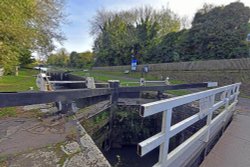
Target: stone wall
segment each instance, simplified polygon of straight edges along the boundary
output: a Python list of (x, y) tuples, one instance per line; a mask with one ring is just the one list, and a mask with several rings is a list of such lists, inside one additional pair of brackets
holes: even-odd
[[(243, 58), (239, 59), (231, 59), (217, 60), (197, 61), (184, 62), (172, 63), (149, 64), (148, 65), (150, 71), (160, 71), (164, 70), (171, 71), (204, 71), (224, 70), (250, 70), (250, 58)], [(120, 66), (100, 67), (94, 67), (93, 70), (117, 71), (122, 71), (130, 69), (129, 65), (125, 66)], [(143, 65), (138, 65), (138, 71), (142, 71), (140, 70), (145, 66)]]

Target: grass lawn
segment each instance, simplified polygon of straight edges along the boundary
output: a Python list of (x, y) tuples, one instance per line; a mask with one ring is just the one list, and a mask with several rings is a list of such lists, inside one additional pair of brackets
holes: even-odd
[[(97, 81), (101, 81), (106, 82), (111, 79), (116, 80), (120, 80), (121, 84), (121, 86), (139, 86), (139, 84), (126, 84), (126, 82), (131, 82), (131, 79), (137, 81), (141, 78), (141, 73), (139, 72), (132, 72), (128, 74), (124, 74), (123, 72), (99, 71), (92, 71), (86, 72), (80, 71), (76, 71), (71, 73), (79, 76), (88, 76), (88, 75), (95, 78)], [(187, 90), (168, 90), (167, 93), (172, 94), (178, 96), (185, 95), (191, 93), (191, 91)], [(158, 80), (160, 79), (156, 77), (158, 76), (152, 75), (150, 73), (146, 75), (145, 79), (148, 80)], [(184, 84), (185, 82), (178, 80), (171, 80), (170, 78), (170, 83), (173, 84)]]
[(183, 89), (185, 90), (168, 90), (164, 92), (166, 92), (173, 95), (179, 96), (186, 95), (191, 93), (193, 93), (189, 90)]
[[(123, 72), (99, 71), (92, 71), (86, 72), (80, 71), (76, 71), (71, 73), (79, 76), (86, 76), (88, 75), (95, 78), (97, 81), (101, 81), (106, 82), (109, 80), (120, 80), (121, 84), (122, 85), (127, 86), (127, 84), (122, 84), (125, 82), (134, 82), (139, 81), (139, 80), (141, 77), (141, 73), (139, 72), (132, 72), (128, 74), (124, 74)], [(147, 80), (160, 80), (157, 76), (153, 75), (150, 75), (150, 73), (143, 77)], [(184, 84), (185, 82), (178, 80), (171, 80), (170, 78), (170, 83), (173, 84)], [(128, 86), (139, 86), (139, 84), (128, 84)]]
[[(9, 75), (0, 77), (0, 92), (18, 92), (25, 91), (29, 90), (30, 87), (33, 87), (36, 91), (37, 89), (37, 87), (35, 83), (36, 78), (32, 76), (35, 75), (39, 72), (38, 71), (30, 69), (20, 69), (19, 74), (19, 76)], [(13, 117), (17, 116), (17, 107), (7, 107), (5, 108), (0, 108), (0, 118), (7, 117)]]
[(30, 69), (20, 69), (19, 74), (19, 76), (9, 75), (0, 77), (0, 92), (10, 92), (21, 91), (25, 91), (29, 90), (30, 87), (33, 87), (36, 91), (37, 89), (37, 87), (35, 83), (36, 78), (33, 76), (35, 75), (39, 72), (38, 71)]
[(7, 117), (16, 117), (17, 113), (16, 107), (7, 107), (5, 108), (0, 108), (0, 118)]
[[(114, 73), (114, 74), (104, 71), (106, 72), (96, 71), (91, 71), (87, 72), (79, 71), (75, 71), (77, 72), (72, 72), (72, 74), (80, 76), (89, 76), (94, 77), (95, 80), (103, 82), (107, 82), (109, 80), (120, 80), (120, 84), (122, 85), (135, 86), (139, 86), (139, 82), (138, 84), (134, 83), (125, 84), (126, 82), (135, 82), (139, 81), (139, 77), (138, 79), (136, 78), (130, 77), (126, 79), (128, 76), (124, 75), (126, 74), (122, 75), (119, 73)], [(132, 81), (131, 80), (132, 78)]]

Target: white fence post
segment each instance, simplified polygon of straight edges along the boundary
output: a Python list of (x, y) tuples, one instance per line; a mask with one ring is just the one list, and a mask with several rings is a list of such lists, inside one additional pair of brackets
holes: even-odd
[(170, 77), (166, 77), (165, 82), (166, 85), (170, 85), (169, 78)]
[(165, 141), (160, 145), (159, 160), (159, 164), (161, 167), (163, 163), (164, 164), (166, 165), (166, 162), (169, 148), (170, 132), (171, 123), (172, 117), (172, 109), (168, 109), (170, 110), (167, 110), (163, 112), (162, 121), (162, 133), (164, 133), (164, 137)]
[(225, 108), (226, 112), (227, 111), (224, 117), (223, 123), (224, 122), (226, 122), (228, 115), (228, 109), (230, 100), (230, 96), (231, 90), (226, 90), (225, 93), (225, 101), (226, 99)]
[(208, 99), (209, 100), (208, 103), (209, 103), (208, 105), (208, 109), (209, 115), (208, 113), (206, 122), (207, 130), (207, 135), (205, 139), (205, 142), (208, 142), (209, 141), (210, 133), (210, 124), (212, 120), (213, 113), (213, 109), (212, 108), (214, 104), (215, 100), (215, 95), (211, 95), (213, 96), (209, 96)]

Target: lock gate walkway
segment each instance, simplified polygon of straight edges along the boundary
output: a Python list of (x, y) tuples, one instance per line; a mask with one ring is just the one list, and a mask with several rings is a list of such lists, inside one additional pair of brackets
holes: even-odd
[(236, 108), (237, 112), (235, 114), (231, 123), (215, 146), (214, 147), (206, 157), (200, 167), (249, 167), (250, 165), (250, 110), (249, 99), (240, 98), (238, 107)]

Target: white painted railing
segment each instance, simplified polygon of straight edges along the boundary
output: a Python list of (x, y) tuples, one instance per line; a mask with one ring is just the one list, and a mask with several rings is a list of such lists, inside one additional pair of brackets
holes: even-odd
[[(207, 143), (212, 136), (219, 127), (225, 126), (226, 123), (231, 117), (238, 101), (237, 98), (239, 94), (239, 88), (241, 83), (237, 83), (231, 85), (196, 93), (186, 95), (172, 98), (155, 102), (145, 104), (141, 106), (140, 114), (143, 118), (154, 114), (163, 112), (162, 123), (162, 127), (161, 132), (145, 140), (138, 144), (138, 155), (143, 156), (157, 147), (160, 146), (159, 161), (155, 166), (176, 166), (174, 167), (183, 166), (183, 162), (179, 162), (182, 160), (184, 161), (186, 157), (193, 154), (198, 147), (199, 143)], [(169, 152), (169, 144), (170, 138), (189, 127), (198, 121), (206, 117), (206, 125), (177, 147), (173, 151)], [(185, 119), (180, 122), (173, 125), (171, 123), (173, 108), (186, 104), (190, 103), (195, 101), (199, 101), (199, 112)], [(223, 110), (214, 118), (212, 118), (213, 112), (217, 110), (223, 106)], [(219, 99), (215, 98), (219, 95)]]

